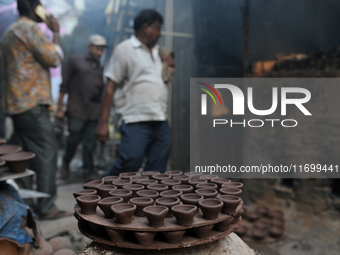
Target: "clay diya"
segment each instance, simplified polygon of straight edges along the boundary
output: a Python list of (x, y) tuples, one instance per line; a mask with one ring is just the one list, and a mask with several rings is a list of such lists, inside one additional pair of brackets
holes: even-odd
[(197, 184), (208, 183), (208, 181), (203, 179), (189, 179), (188, 184), (192, 185), (195, 189), (196, 188)]
[(83, 188), (86, 189), (95, 189), (96, 186), (100, 184), (104, 184), (105, 183), (101, 180), (93, 180), (95, 181), (91, 181), (83, 185)]
[(271, 218), (282, 219), (284, 216), (283, 212), (280, 210), (272, 210), (274, 211), (270, 211), (269, 216)]
[(234, 188), (241, 189), (242, 191), (243, 187), (243, 183), (239, 182), (226, 182), (220, 187), (225, 188)]
[(84, 195), (76, 198), (77, 202), (81, 209), (81, 213), (87, 215), (94, 214), (96, 213), (97, 203), (102, 199), (97, 195)]
[(126, 231), (124, 230), (117, 230), (113, 229), (105, 228), (106, 231), (109, 236), (111, 241), (114, 243), (120, 243), (124, 241), (125, 241), (125, 239)]
[(160, 173), (159, 171), (144, 171), (146, 172), (142, 172), (142, 176), (146, 176), (150, 178), (148, 179), (152, 179), (152, 176), (157, 174), (161, 174)]
[(141, 180), (137, 181), (137, 184), (140, 184), (144, 186), (145, 187), (146, 187), (151, 184), (156, 184), (159, 182), (156, 180), (151, 179), (153, 180), (149, 179), (146, 179), (148, 180)]
[(189, 177), (191, 179), (197, 179), (195, 178), (199, 179), (202, 174), (203, 173), (195, 172), (187, 172), (185, 173), (184, 174), (184, 175)]
[(139, 244), (143, 246), (151, 245), (152, 244), (157, 233), (158, 232), (133, 232)]
[(196, 237), (199, 239), (205, 238), (210, 236), (211, 232), (212, 228), (213, 230), (214, 225), (210, 225), (208, 226), (198, 227), (193, 229)]
[(130, 184), (132, 184), (132, 181), (128, 179), (119, 179), (121, 180), (116, 180), (112, 181), (112, 184), (116, 186), (118, 189), (122, 189), (123, 187), (124, 186)]
[(119, 177), (121, 177), (121, 179), (129, 179), (133, 176), (137, 176), (137, 173), (135, 172), (127, 172), (119, 174)]
[(159, 205), (153, 205), (143, 208), (143, 211), (149, 222), (149, 226), (151, 227), (155, 227), (156, 228), (164, 226), (164, 220), (167, 215), (169, 211), (168, 207)]
[(267, 230), (270, 226), (268, 222), (264, 221), (262, 221), (261, 219), (257, 221), (253, 224), (254, 228)]
[(284, 232), (283, 228), (275, 226), (273, 226), (269, 228), (269, 232), (270, 236), (271, 236), (275, 238), (281, 237), (282, 236)]
[(209, 199), (205, 199), (198, 202), (200, 208), (203, 213), (203, 218), (207, 219), (208, 220), (212, 220), (218, 218), (219, 213), (220, 213), (223, 206), (223, 202), (220, 200), (212, 198), (207, 198)]
[(243, 237), (247, 235), (248, 229), (246, 226), (242, 226), (238, 227), (235, 231), (235, 232), (239, 237)]
[(187, 227), (192, 225), (193, 221), (193, 219), (197, 211), (197, 207), (193, 205), (176, 205), (175, 207), (174, 205), (171, 209), (177, 221), (177, 224), (181, 226), (185, 226)]
[(221, 194), (226, 195), (240, 196), (242, 194), (242, 190), (241, 189), (233, 188), (222, 188), (219, 190)]
[(210, 181), (217, 184), (220, 189), (221, 187), (224, 183), (231, 182), (231, 180), (222, 178), (215, 178)]
[(174, 190), (180, 190), (184, 193), (182, 194), (191, 193), (193, 191), (193, 187), (190, 185), (185, 185), (181, 184), (183, 185), (176, 185), (171, 188)]
[(268, 234), (268, 231), (263, 229), (258, 229), (254, 228), (253, 230), (252, 228), (251, 234), (253, 238), (257, 240), (261, 240), (265, 238)]
[(122, 197), (124, 199), (124, 203), (127, 203), (128, 202), (131, 197), (132, 199), (133, 192), (131, 190), (123, 189), (115, 189), (117, 190), (113, 190), (109, 192), (109, 195), (116, 197)]
[(168, 211), (167, 217), (172, 217), (173, 215), (172, 211), (171, 210), (172, 206), (174, 206), (180, 204), (180, 199), (175, 197), (160, 197), (162, 198), (157, 198), (155, 201), (156, 204), (168, 207), (169, 210)]
[(138, 183), (138, 181), (143, 180), (147, 180), (150, 178), (147, 176), (133, 176), (129, 179), (134, 183)]
[(166, 171), (165, 174), (168, 174), (172, 176), (173, 177), (183, 175), (183, 172), (178, 170), (172, 170), (170, 171)]
[(260, 213), (263, 217), (267, 216), (269, 212), (269, 208), (265, 206), (257, 206), (255, 210), (256, 212)]
[(138, 197), (134, 198), (131, 198), (130, 201), (131, 204), (135, 204), (137, 207), (136, 211), (135, 212), (135, 216), (137, 216), (141, 217), (145, 216), (143, 210), (146, 207), (154, 204), (154, 200), (152, 198), (144, 197)]
[(190, 177), (183, 175), (181, 176), (175, 176), (174, 175), (173, 180), (177, 180), (181, 181), (182, 184), (187, 184), (190, 178)]
[(158, 192), (161, 192), (169, 189), (169, 187), (167, 185), (163, 184), (151, 184), (147, 186), (147, 189), (152, 190), (154, 190)]
[(219, 176), (217, 175), (202, 175), (201, 174), (200, 179), (205, 179), (209, 181), (215, 178), (219, 178)]
[(176, 244), (181, 242), (186, 231), (187, 230), (181, 230), (179, 231), (167, 231), (163, 232), (163, 236), (164, 235), (166, 239), (169, 244)]
[(172, 176), (168, 174), (156, 174), (152, 176), (152, 178), (160, 182), (160, 181), (168, 179), (171, 179)]
[(102, 199), (110, 196), (109, 193), (109, 192), (117, 189), (117, 187), (111, 184), (100, 184), (96, 186), (95, 185), (95, 189), (96, 189), (98, 194)]
[(200, 183), (196, 185), (196, 189), (203, 189), (201, 188), (208, 189), (216, 189), (216, 190), (218, 189), (218, 185), (214, 183)]
[(120, 203), (111, 206), (111, 209), (116, 218), (117, 222), (117, 223), (124, 224), (128, 224), (132, 222), (133, 215), (136, 209), (137, 208), (135, 204), (124, 203)]
[(222, 212), (223, 214), (232, 215), (235, 213), (237, 208), (241, 201), (241, 200), (239, 197), (230, 195), (218, 195), (217, 198), (222, 201), (223, 201), (224, 204), (222, 208)]
[(99, 208), (104, 212), (105, 218), (111, 218), (114, 216), (112, 212), (111, 207), (112, 205), (122, 203), (124, 202), (123, 198), (119, 197), (108, 197), (99, 201), (98, 204)]
[(76, 198), (83, 195), (97, 195), (97, 191), (94, 189), (85, 189), (87, 190), (82, 190), (74, 192), (73, 194), (74, 198)]
[(248, 220), (252, 222), (253, 222), (261, 218), (261, 214), (258, 213), (254, 211), (252, 212), (248, 212), (247, 215), (246, 214)]
[(159, 193), (157, 191), (153, 190), (139, 190), (141, 191), (137, 191), (136, 194), (139, 197), (149, 197), (155, 200), (156, 199), (159, 197)]
[(102, 180), (105, 184), (113, 184), (111, 183), (115, 180), (122, 179), (118, 176), (105, 176), (107, 177), (103, 177)]
[(184, 204), (188, 204), (197, 206), (199, 201), (203, 200), (204, 198), (203, 196), (198, 194), (192, 193), (186, 193), (188, 194), (184, 194), (180, 196), (181, 199)]
[(20, 152), (23, 149), (19, 146), (15, 145), (1, 145), (0, 148), (0, 155), (2, 155), (14, 153)]
[(183, 193), (182, 191), (178, 190), (166, 190), (168, 191), (164, 191), (160, 193), (160, 196), (163, 197), (175, 197), (179, 198)]
[(283, 228), (285, 224), (285, 220), (276, 218), (272, 219), (271, 218), (270, 224), (273, 226), (275, 226)]
[(219, 223), (215, 224), (214, 228), (216, 231), (223, 232), (227, 232), (225, 231), (229, 230), (230, 225), (232, 224), (234, 219), (232, 218), (229, 219), (224, 221), (223, 221)]
[(195, 190), (196, 191), (194, 192), (198, 194), (204, 196), (204, 198), (215, 198), (218, 194), (217, 190), (213, 189), (199, 189)]
[(161, 183), (166, 185), (170, 188), (168, 189), (172, 189), (172, 187), (176, 185), (180, 185), (182, 182), (180, 180), (168, 179), (166, 180), (162, 180)]
[(137, 196), (136, 193), (137, 191), (142, 190), (145, 188), (143, 185), (139, 184), (127, 184), (129, 185), (125, 185), (124, 184), (123, 189), (131, 190), (133, 193), (132, 197), (136, 197)]
[(12, 153), (3, 155), (1, 156), (1, 160), (5, 161), (11, 172), (18, 173), (24, 173), (28, 166), (30, 161), (35, 157), (35, 154), (31, 152), (15, 152), (17, 153)]

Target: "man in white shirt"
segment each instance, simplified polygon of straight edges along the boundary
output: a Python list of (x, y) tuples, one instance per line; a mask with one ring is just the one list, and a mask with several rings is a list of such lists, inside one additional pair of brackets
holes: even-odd
[[(146, 157), (147, 161), (143, 171), (148, 171), (152, 170), (165, 172), (171, 146), (171, 134), (166, 114), (168, 93), (166, 85), (162, 78), (162, 72), (163, 64), (159, 52), (158, 39), (161, 35), (160, 31), (163, 21), (162, 16), (154, 10), (147, 9), (140, 12), (136, 17), (134, 21), (134, 25), (135, 35), (117, 45), (111, 58), (110, 66), (105, 74), (108, 80), (102, 106), (101, 115), (97, 131), (97, 137), (99, 141), (104, 142), (108, 139), (108, 128), (107, 123), (110, 107), (113, 99), (115, 107), (115, 111), (120, 117), (120, 129), (121, 133), (120, 154), (120, 158), (114, 162), (107, 172), (103, 175), (118, 175), (123, 172), (133, 172), (138, 170)], [(166, 59), (162, 59), (169, 65), (174, 65), (172, 57), (170, 56)]]

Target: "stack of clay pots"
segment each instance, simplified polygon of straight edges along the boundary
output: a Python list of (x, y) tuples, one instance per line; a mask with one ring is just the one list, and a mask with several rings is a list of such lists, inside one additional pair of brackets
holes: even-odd
[(243, 184), (209, 175), (202, 175), (198, 173), (183, 173), (179, 171), (169, 171), (164, 174), (154, 171), (146, 171), (140, 176), (133, 172), (123, 173), (118, 176), (109, 176), (102, 179), (86, 183), (83, 190), (74, 193), (77, 202), (75, 215), (79, 222), (79, 228), (82, 233), (98, 242), (114, 246), (147, 249), (151, 243), (154, 249), (180, 248), (185, 244), (196, 245), (221, 238), (236, 229), (239, 224), (243, 201), (239, 197), (242, 192)]
[[(27, 168), (31, 159), (35, 158), (35, 154), (31, 152), (27, 152), (21, 151), (23, 149), (19, 146), (13, 145), (0, 145), (0, 167), (5, 166), (7, 166), (11, 172), (16, 173), (20, 173), (24, 172)], [(5, 140), (0, 138), (0, 143)]]

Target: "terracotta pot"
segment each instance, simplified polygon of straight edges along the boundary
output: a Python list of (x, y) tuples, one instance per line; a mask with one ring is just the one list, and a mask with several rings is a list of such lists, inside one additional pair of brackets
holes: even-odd
[(265, 238), (268, 234), (268, 231), (266, 230), (253, 228), (251, 233), (252, 237), (257, 240), (261, 240)]
[(199, 189), (195, 190), (196, 191), (194, 192), (198, 194), (204, 196), (204, 198), (215, 198), (218, 194), (217, 190), (213, 189)]
[(239, 237), (243, 237), (247, 235), (248, 229), (248, 228), (244, 226), (242, 226), (238, 227), (235, 231), (235, 232)]
[(160, 172), (158, 171), (144, 171), (146, 172), (142, 172), (142, 176), (146, 176), (150, 178), (148, 179), (152, 179), (152, 176), (156, 174), (160, 174)]
[(225, 188), (234, 188), (241, 189), (242, 191), (243, 187), (243, 183), (239, 182), (227, 182), (221, 185), (223, 186), (220, 187)]
[(222, 213), (224, 214), (233, 215), (235, 212), (237, 208), (241, 201), (241, 200), (239, 197), (230, 195), (219, 195), (218, 194), (217, 199), (221, 200), (224, 204), (222, 208)]
[(184, 194), (180, 196), (181, 199), (184, 204), (188, 204), (198, 206), (198, 202), (204, 199), (205, 198), (201, 195), (193, 193), (186, 193), (188, 194)]
[(208, 183), (208, 181), (203, 179), (202, 179), (189, 179), (188, 184), (192, 185), (194, 188), (195, 190), (197, 185), (198, 184)]
[(253, 224), (254, 228), (268, 230), (270, 226), (268, 222), (264, 221), (262, 221), (261, 219), (257, 221)]
[(168, 191), (164, 191), (160, 193), (160, 196), (163, 197), (175, 197), (179, 198), (183, 193), (182, 191), (178, 190), (166, 190)]
[(215, 230), (220, 232), (224, 232), (228, 231), (230, 226), (232, 223), (234, 219), (235, 218), (230, 218), (230, 219), (223, 221), (219, 223), (215, 224), (214, 228)]
[(147, 176), (133, 176), (129, 179), (134, 183), (138, 183), (138, 181), (143, 180), (147, 180), (150, 178)]
[(159, 182), (163, 180), (170, 179), (171, 179), (171, 175), (165, 174), (156, 174), (152, 176), (152, 178), (159, 181)]
[(104, 184), (105, 183), (101, 180), (93, 180), (95, 181), (91, 181), (83, 185), (83, 188), (86, 189), (95, 189), (96, 186), (100, 184)]
[(198, 239), (209, 237), (211, 233), (212, 228), (213, 230), (214, 225), (208, 225), (210, 226), (205, 226), (201, 227), (193, 228), (195, 235)]
[(138, 197), (134, 198), (131, 198), (130, 201), (131, 204), (135, 204), (137, 207), (136, 211), (135, 212), (135, 216), (137, 216), (141, 217), (145, 216), (143, 210), (143, 208), (154, 204), (154, 200), (152, 198), (144, 197)]
[(98, 204), (99, 208), (104, 212), (105, 218), (113, 218), (114, 216), (112, 212), (111, 207), (112, 205), (122, 203), (124, 202), (123, 198), (119, 197), (108, 197), (99, 201)]
[(156, 199), (155, 202), (158, 205), (160, 205), (168, 207), (169, 211), (168, 212), (167, 217), (172, 217), (173, 215), (172, 211), (171, 210), (172, 206), (174, 206), (180, 204), (180, 199), (175, 197), (161, 197)]
[(253, 222), (261, 218), (261, 214), (258, 213), (254, 211), (252, 212), (248, 212), (247, 215), (246, 214), (248, 220), (252, 222)]
[(157, 184), (158, 182), (157, 180), (153, 180), (149, 179), (147, 180), (140, 180), (136, 183), (139, 184), (140, 184), (144, 186), (145, 187), (146, 187), (151, 184)]
[(133, 232), (139, 244), (143, 246), (151, 245), (152, 244), (157, 233), (158, 232)]
[(166, 171), (165, 174), (168, 174), (172, 176), (173, 177), (183, 175), (183, 172), (178, 170), (172, 170), (170, 171)]
[(181, 176), (175, 176), (174, 175), (173, 180), (177, 180), (181, 181), (181, 184), (187, 184), (190, 178), (190, 177), (183, 175)]
[(97, 191), (94, 189), (87, 189), (85, 190), (81, 190), (73, 193), (74, 198), (76, 198), (83, 195), (97, 195)]
[(222, 188), (219, 190), (221, 194), (226, 195), (240, 196), (242, 194), (242, 190), (241, 189), (233, 188)]
[(95, 187), (95, 190), (96, 188), (98, 194), (102, 199), (110, 196), (109, 193), (109, 192), (117, 189), (117, 187), (111, 184), (100, 184)]
[(117, 230), (113, 229), (105, 228), (106, 231), (109, 236), (111, 241), (114, 243), (120, 243), (125, 241), (125, 239), (126, 231), (124, 230)]
[(269, 208), (265, 206), (257, 206), (255, 210), (255, 211), (259, 213), (264, 217), (268, 215), (269, 213)]
[(174, 190), (180, 190), (184, 193), (182, 194), (191, 193), (193, 191), (193, 187), (190, 185), (185, 185), (181, 184), (183, 185), (176, 185), (171, 188)]
[(127, 184), (129, 185), (125, 185), (124, 184), (123, 189), (131, 190), (133, 193), (132, 197), (136, 197), (137, 196), (136, 193), (137, 191), (142, 190), (145, 188), (143, 185), (139, 184)]
[(20, 152), (23, 149), (19, 146), (15, 145), (1, 145), (0, 148), (0, 155), (2, 155), (14, 153)]
[(129, 179), (133, 176), (137, 176), (137, 173), (135, 172), (126, 172), (119, 174), (119, 177), (121, 177), (121, 179)]
[(270, 211), (269, 216), (271, 218), (283, 219), (284, 215), (284, 213), (280, 210), (272, 210), (274, 211)]
[(116, 197), (122, 197), (124, 199), (124, 203), (127, 203), (128, 202), (131, 197), (132, 199), (133, 192), (131, 190), (123, 189), (117, 189), (112, 191), (111, 192), (110, 190), (109, 195)]
[(76, 198), (77, 202), (81, 209), (81, 213), (89, 215), (90, 214), (94, 214), (96, 213), (97, 203), (102, 199), (97, 195), (83, 195), (85, 196), (80, 196)]
[(187, 230), (181, 230), (179, 231), (169, 231), (163, 232), (163, 236), (164, 235), (166, 239), (169, 244), (176, 244), (181, 242), (186, 231)]
[(215, 178), (219, 178), (219, 176), (217, 175), (202, 175), (201, 174), (200, 179), (205, 179), (209, 181), (210, 181)]
[(121, 179), (119, 180), (115, 180), (111, 183), (114, 185), (119, 189), (120, 189), (124, 188), (122, 187), (129, 184), (132, 184), (132, 181), (128, 179)]
[(227, 182), (231, 182), (231, 180), (222, 178), (215, 178), (211, 180), (211, 182), (216, 183), (218, 185), (219, 189), (220, 189), (223, 184)]
[(281, 219), (273, 218), (275, 219), (271, 219), (270, 224), (273, 226), (275, 226), (283, 228), (285, 224), (285, 220)]
[(213, 189), (217, 190), (218, 189), (218, 185), (214, 183), (200, 183), (196, 185), (196, 189), (203, 189), (201, 188), (206, 189)]
[(234, 219), (232, 223), (232, 224), (236, 224), (239, 220), (242, 215), (244, 214), (244, 210), (242, 208), (234, 217)]
[(184, 175), (189, 177), (191, 179), (199, 179), (202, 174), (203, 173), (195, 172), (187, 172), (185, 173), (184, 174)]
[(152, 190), (154, 190), (158, 192), (161, 192), (169, 189), (169, 187), (167, 185), (163, 184), (151, 184), (147, 186), (147, 189)]
[(6, 164), (10, 170), (11, 172), (18, 173), (24, 173), (28, 166), (30, 161), (36, 156), (34, 153), (30, 152), (15, 152), (17, 153), (13, 153), (2, 155), (0, 159), (6, 162)]
[(205, 199), (198, 202), (199, 204), (199, 206), (203, 213), (203, 218), (204, 218), (208, 220), (212, 220), (218, 218), (218, 214), (220, 213), (223, 206), (223, 202), (217, 199), (211, 198), (207, 198), (209, 199)]
[(115, 180), (122, 179), (118, 176), (105, 176), (107, 177), (103, 177), (102, 180), (105, 184), (113, 184), (111, 183)]
[(196, 213), (198, 208), (196, 206), (192, 205), (175, 205), (177, 206), (173, 206), (171, 209), (177, 221), (177, 224), (181, 226), (185, 226), (187, 227), (192, 225), (193, 221), (193, 219)]
[(117, 223), (124, 224), (128, 224), (132, 222), (133, 215), (136, 209), (137, 208), (135, 204), (123, 203), (119, 203), (121, 204), (116, 204), (111, 206), (111, 209), (116, 218), (117, 222)]
[(172, 189), (172, 187), (176, 185), (180, 185), (182, 182), (179, 180), (170, 179), (166, 180), (162, 180), (161, 183), (166, 185), (170, 188), (168, 189)]
[(284, 232), (284, 229), (280, 227), (274, 226), (273, 226), (269, 228), (269, 232), (270, 236), (275, 237), (273, 238), (278, 238), (282, 236)]
[(143, 211), (149, 222), (149, 226), (151, 227), (155, 227), (156, 228), (164, 226), (164, 220), (169, 211), (168, 207), (159, 205), (152, 205), (144, 208)]
[(158, 198), (159, 196), (159, 192), (158, 192), (154, 190), (139, 190), (141, 191), (137, 191), (136, 194), (139, 197), (148, 197), (154, 199), (154, 200)]

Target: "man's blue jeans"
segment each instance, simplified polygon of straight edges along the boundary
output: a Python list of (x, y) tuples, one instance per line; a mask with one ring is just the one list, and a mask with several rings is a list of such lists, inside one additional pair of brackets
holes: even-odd
[(169, 125), (167, 121), (148, 121), (146, 122), (139, 122), (126, 124), (123, 122), (120, 128), (121, 134), (120, 151), (120, 158), (113, 163), (109, 169), (105, 172), (104, 176), (114, 175), (118, 175), (123, 172), (135, 172), (141, 167), (145, 157), (147, 160), (145, 168), (144, 166), (144, 171), (159, 171), (163, 173), (166, 171), (167, 162), (169, 157), (171, 146), (171, 134)]

